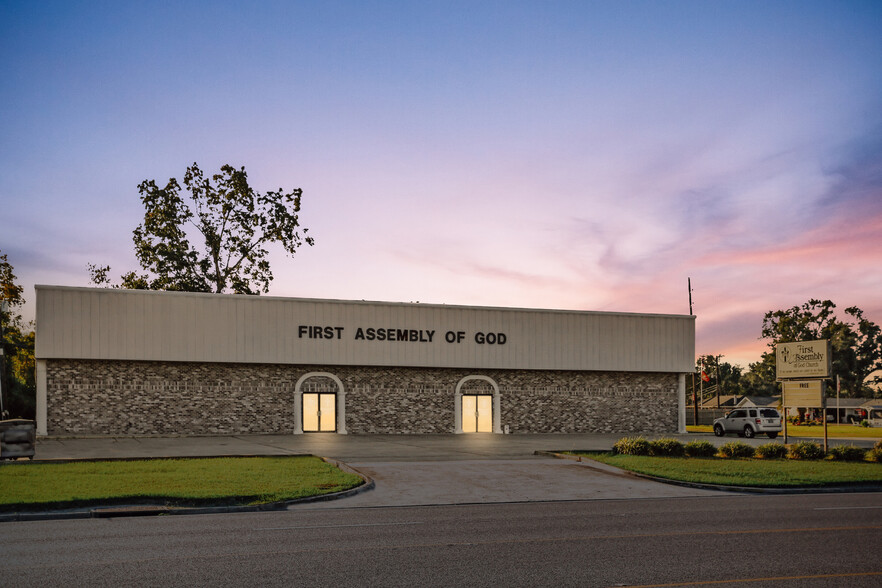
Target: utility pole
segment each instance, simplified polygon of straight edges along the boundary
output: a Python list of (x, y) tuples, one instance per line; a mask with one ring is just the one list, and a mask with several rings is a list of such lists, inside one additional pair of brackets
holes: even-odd
[[(699, 424), (698, 419), (698, 401), (695, 384), (695, 374), (693, 368), (692, 379), (693, 411), (693, 424), (697, 426)], [(689, 315), (693, 317), (692, 291), (691, 284), (691, 277), (687, 277), (687, 281), (689, 305)]]
[[(700, 384), (700, 394), (701, 400), (703, 403), (703, 385), (705, 381), (705, 374), (704, 367), (705, 367), (702, 357), (699, 361), (699, 366), (701, 371)], [(719, 408), (719, 400), (717, 397), (718, 404), (717, 408)]]
[(695, 385), (695, 374), (693, 368), (692, 379), (692, 385), (693, 405), (693, 409), (694, 425), (698, 425), (698, 404), (697, 393)]
[[(838, 373), (836, 376), (836, 393), (837, 397), (836, 410), (836, 423), (840, 425), (840, 390), (841, 386), (840, 381), (840, 376)], [(826, 414), (825, 416), (825, 423), (826, 421)]]
[(689, 315), (692, 316), (693, 314), (692, 293), (691, 282), (691, 277), (688, 277), (687, 280), (688, 291), (689, 303)]
[(7, 307), (7, 303), (5, 300), (0, 302), (0, 420), (5, 420), (5, 406), (3, 402), (4, 393), (5, 371), (5, 354), (3, 346), (4, 336), (4, 332), (3, 325), (5, 318)]

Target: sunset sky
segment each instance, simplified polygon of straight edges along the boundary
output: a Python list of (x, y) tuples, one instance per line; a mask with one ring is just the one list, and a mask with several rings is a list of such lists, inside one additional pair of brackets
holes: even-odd
[(87, 263), (110, 264), (114, 277), (137, 267), (130, 236), (144, 216), (136, 186), (144, 179), (180, 178), (194, 160), (210, 174), (226, 163), (245, 168), (257, 190), (303, 188), (302, 220), (317, 242), (291, 259), (275, 251), (270, 295), (497, 306), (688, 314), (687, 277), (692, 278), (698, 354), (716, 354), (746, 367), (766, 346), (759, 338), (763, 314), (818, 298), (862, 308), (870, 319), (882, 325), (882, 1), (518, 2), (31, 2), (6, 0), (0, 8), (0, 242), (29, 298), (25, 316), (33, 318), (33, 284), (88, 285)]

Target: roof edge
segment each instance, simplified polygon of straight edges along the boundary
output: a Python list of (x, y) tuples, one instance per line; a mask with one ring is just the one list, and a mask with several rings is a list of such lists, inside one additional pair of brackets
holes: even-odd
[(677, 319), (696, 319), (696, 315), (607, 311), (516, 307), (476, 306), (456, 304), (380, 301), (311, 298), (253, 295), (172, 291), (140, 290), (116, 288), (103, 288), (37, 284), (34, 290), (79, 291), (109, 293), (121, 295), (158, 296), (174, 296), (208, 298), (237, 298), (254, 301), (265, 300), (293, 301), (318, 303), (371, 305), (398, 307), (411, 307), (449, 309), (470, 309), (492, 311), (509, 311), (591, 315), (655, 317)]

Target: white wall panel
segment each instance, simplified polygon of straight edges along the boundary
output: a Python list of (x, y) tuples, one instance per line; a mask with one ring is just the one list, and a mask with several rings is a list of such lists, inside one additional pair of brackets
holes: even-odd
[[(37, 358), (109, 359), (340, 365), (681, 372), (691, 372), (694, 360), (694, 317), (686, 316), (493, 308), (374, 302), (342, 301), (44, 286), (37, 286)], [(427, 338), (428, 331), (434, 331), (431, 342), (377, 340), (377, 329), (405, 330)], [(474, 338), (477, 333), (505, 334), (506, 344), (478, 344)], [(446, 342), (446, 332), (463, 333), (461, 342)], [(372, 328), (376, 340), (367, 340)], [(364, 338), (355, 337), (360, 328)]]

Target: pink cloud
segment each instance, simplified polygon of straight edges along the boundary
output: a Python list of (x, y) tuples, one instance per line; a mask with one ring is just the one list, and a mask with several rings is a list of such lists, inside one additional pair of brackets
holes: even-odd
[(798, 236), (792, 241), (776, 247), (744, 252), (735, 250), (715, 252), (698, 258), (696, 262), (703, 265), (780, 265), (784, 259), (788, 265), (797, 264), (816, 264), (822, 261), (831, 261), (836, 263), (838, 267), (859, 265), (863, 265), (869, 261), (879, 262), (882, 249), (882, 214), (872, 217), (866, 218), (834, 220)]

